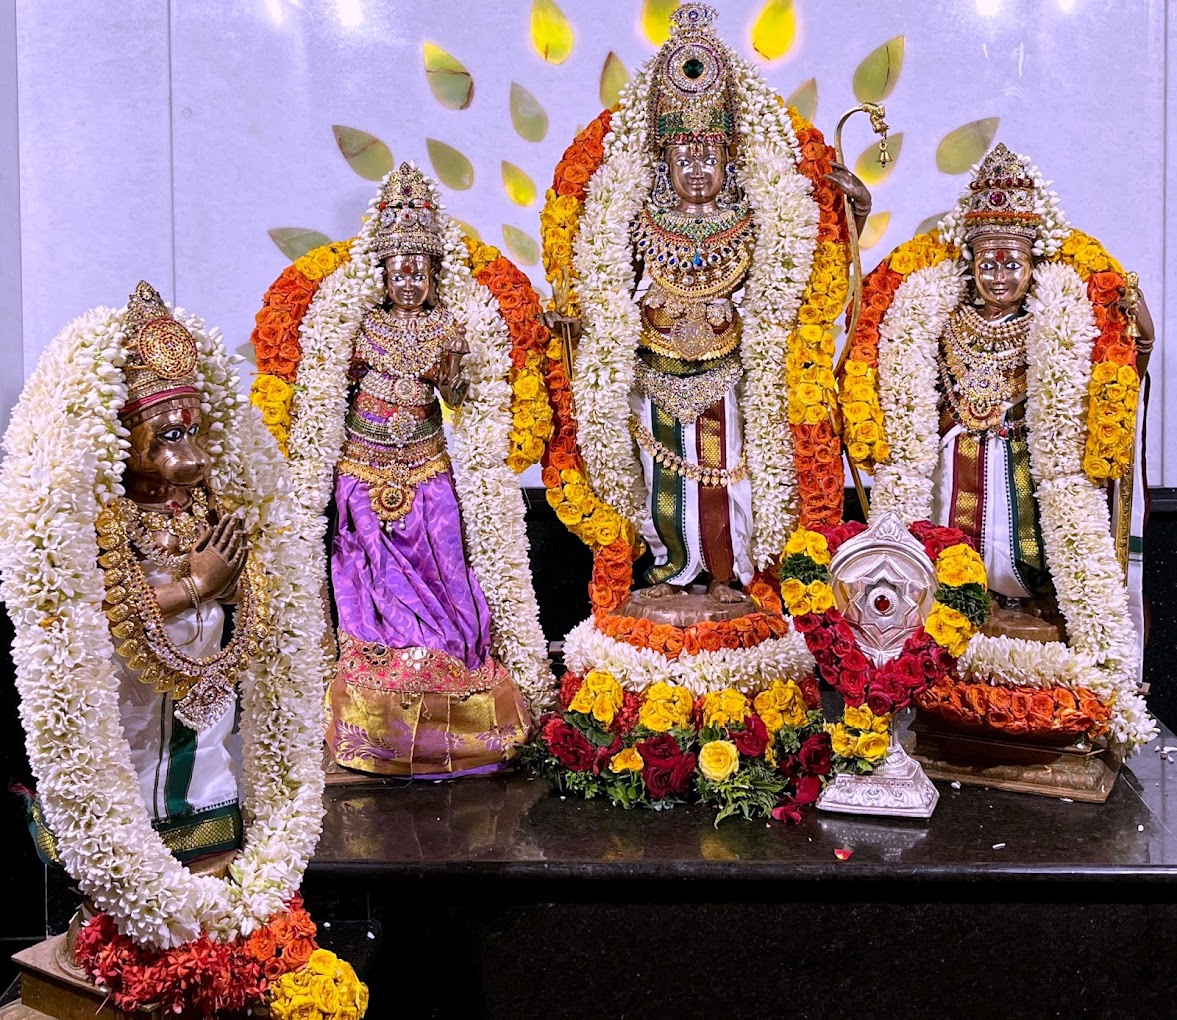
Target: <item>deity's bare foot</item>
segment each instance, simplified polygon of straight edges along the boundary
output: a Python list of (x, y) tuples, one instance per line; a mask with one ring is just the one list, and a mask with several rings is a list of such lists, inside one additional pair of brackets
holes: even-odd
[(731, 587), (725, 582), (714, 580), (709, 584), (708, 594), (718, 602), (724, 604), (735, 604), (747, 600), (747, 595)]
[(665, 583), (660, 583), (644, 589), (641, 592), (643, 599), (649, 600), (653, 600), (665, 598), (672, 596), (681, 590), (681, 589), (673, 585)]

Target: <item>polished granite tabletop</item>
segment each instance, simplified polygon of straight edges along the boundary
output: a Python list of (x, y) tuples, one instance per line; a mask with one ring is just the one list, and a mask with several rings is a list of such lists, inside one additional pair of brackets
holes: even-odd
[[(931, 820), (916, 821), (810, 812), (799, 825), (732, 818), (715, 827), (713, 810), (700, 806), (625, 811), (601, 801), (558, 796), (547, 781), (520, 774), (440, 782), (378, 780), (328, 787), (323, 832), (311, 873), (433, 877), (472, 875), (535, 879), (769, 879), (802, 882), (817, 879), (1096, 882), (1114, 879), (1177, 885), (1177, 766), (1177, 737), (1164, 728), (1159, 737), (1128, 761), (1107, 803), (1096, 805), (983, 788), (936, 783), (942, 796)], [(851, 850), (849, 858), (841, 861), (834, 851)]]

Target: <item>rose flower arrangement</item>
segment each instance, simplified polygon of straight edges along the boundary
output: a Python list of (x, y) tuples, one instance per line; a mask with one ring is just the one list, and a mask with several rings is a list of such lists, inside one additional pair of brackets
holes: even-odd
[(732, 815), (800, 820), (802, 808), (817, 801), (831, 769), (831, 741), (823, 729), (816, 681), (810, 676), (801, 682), (776, 680), (752, 698), (731, 687), (694, 698), (686, 687), (657, 681), (639, 693), (627, 691), (605, 670), (593, 670), (583, 677), (568, 672), (561, 681), (560, 711), (541, 718), (539, 736), (524, 752), (527, 764), (562, 790), (588, 798), (605, 796), (616, 806), (664, 808), (677, 803), (700, 801), (717, 807), (716, 824)]

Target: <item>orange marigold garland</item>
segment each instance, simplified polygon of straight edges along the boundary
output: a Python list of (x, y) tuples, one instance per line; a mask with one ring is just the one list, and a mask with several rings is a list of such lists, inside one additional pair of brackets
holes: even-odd
[(251, 385), (250, 400), (261, 410), (265, 423), (284, 454), (288, 454), (287, 443), (293, 388), (302, 354), (299, 338), (300, 325), (321, 281), (350, 259), (350, 240), (317, 247), (288, 266), (266, 292), (250, 338), (255, 351), (258, 374)]
[(512, 427), (509, 435), (511, 447), (506, 462), (517, 474), (541, 460), (547, 443), (553, 436), (552, 411), (545, 380), (549, 331), (543, 321), (539, 298), (526, 275), (496, 248), (476, 242), (467, 236), (465, 240), (470, 255), (472, 272), (476, 281), (489, 289), (497, 301), (511, 338)]
[(827, 177), (836, 154), (816, 128), (790, 106), (788, 110), (802, 155), (799, 170), (811, 181), (819, 211), (817, 243), (810, 277), (798, 313), (797, 325), (789, 339), (786, 366), (790, 429), (793, 435), (801, 509), (800, 524), (806, 527), (831, 526), (841, 521), (844, 489), (837, 387), (833, 371), (834, 341), (832, 326), (847, 298), (850, 256), (844, 201)]
[[(879, 395), (878, 372), (879, 329), (900, 285), (910, 273), (937, 265), (945, 259), (955, 257), (955, 250), (941, 242), (937, 233), (933, 231), (918, 236), (898, 247), (864, 278), (861, 311), (854, 334), (848, 340), (850, 347), (840, 383), (840, 399), (843, 424), (843, 439), (851, 463), (868, 473), (873, 472), (875, 464), (886, 461), (890, 454)], [(847, 312), (847, 327), (851, 318)]]
[(1020, 687), (957, 679), (946, 676), (938, 679), (924, 692), (917, 696), (917, 704), (952, 725), (973, 730), (995, 730), (1016, 736), (1043, 739), (1070, 739), (1085, 735), (1096, 737), (1105, 731), (1112, 711), (1091, 690), (1053, 685), (1044, 688)]
[(1086, 444), (1083, 468), (1090, 480), (1098, 484), (1123, 477), (1132, 457), (1141, 381), (1136, 369), (1136, 343), (1127, 332), (1127, 318), (1119, 303), (1125, 291), (1124, 268), (1093, 238), (1075, 229), (1065, 240), (1056, 258), (1072, 266), (1086, 284), (1099, 332), (1092, 353), (1093, 369), (1088, 388), (1089, 405)]

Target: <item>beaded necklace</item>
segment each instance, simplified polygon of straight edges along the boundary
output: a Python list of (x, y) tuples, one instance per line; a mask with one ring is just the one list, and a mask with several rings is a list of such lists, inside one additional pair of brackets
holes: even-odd
[(455, 338), (460, 328), (449, 309), (439, 305), (412, 316), (397, 316), (380, 307), (373, 308), (366, 314), (356, 341), (356, 356), (384, 376), (417, 379), (425, 375), (436, 365), (447, 339)]
[(985, 319), (973, 308), (963, 307), (951, 317), (941, 340), (940, 376), (949, 410), (955, 420), (970, 434), (998, 432), (1006, 436), (1010, 430), (1003, 425), (1006, 410), (1025, 389), (1026, 347), (1032, 316), (1027, 314), (1012, 320), (993, 322)]

